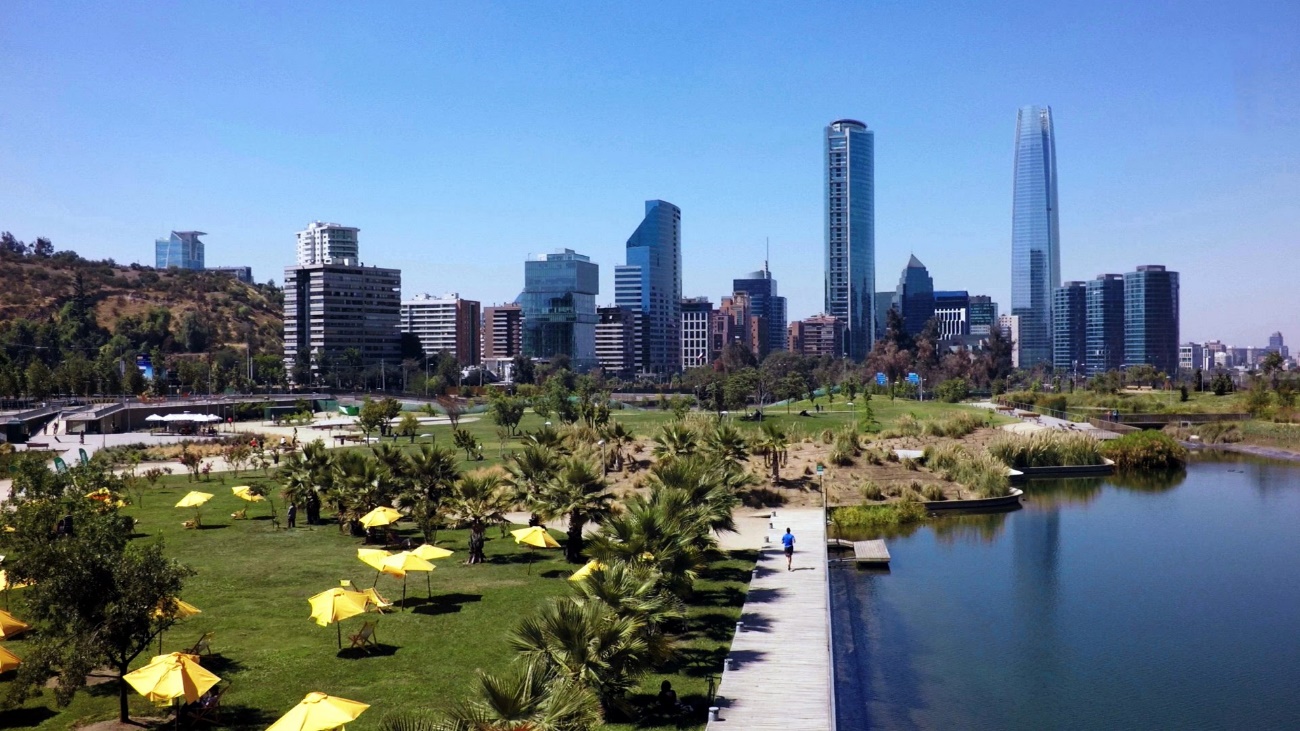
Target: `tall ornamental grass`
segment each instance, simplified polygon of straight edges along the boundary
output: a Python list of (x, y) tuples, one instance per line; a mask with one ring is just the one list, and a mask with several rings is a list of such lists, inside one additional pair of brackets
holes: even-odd
[(1087, 466), (1104, 464), (1098, 441), (1089, 435), (1055, 431), (1041, 431), (1031, 435), (1001, 434), (988, 445), (988, 453), (1010, 467), (1016, 469), (1043, 467)]
[(925, 464), (946, 480), (961, 484), (982, 498), (1002, 497), (1011, 493), (1007, 465), (985, 452), (973, 454), (958, 445), (927, 445), (924, 454)]
[(1187, 460), (1187, 450), (1169, 435), (1158, 431), (1139, 431), (1101, 444), (1101, 454), (1114, 461), (1118, 471), (1149, 471), (1179, 469), (1185, 467)]

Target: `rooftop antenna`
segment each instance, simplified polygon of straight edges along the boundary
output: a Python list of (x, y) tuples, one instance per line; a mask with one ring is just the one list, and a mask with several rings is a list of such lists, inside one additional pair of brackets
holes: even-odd
[(770, 254), (770, 237), (765, 237), (765, 250), (764, 271), (766, 278), (770, 278), (769, 262)]

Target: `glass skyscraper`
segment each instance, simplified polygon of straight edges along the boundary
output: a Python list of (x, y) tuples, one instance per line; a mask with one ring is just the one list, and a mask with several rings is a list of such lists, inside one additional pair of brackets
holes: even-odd
[(914, 336), (920, 334), (935, 313), (935, 293), (933, 287), (933, 281), (926, 268), (913, 254), (901, 275), (896, 291), (896, 298), (906, 334)]
[(846, 321), (845, 355), (859, 361), (868, 354), (875, 340), (876, 303), (874, 255), (874, 134), (860, 121), (841, 119), (825, 127), (825, 188), (826, 210), (825, 233), (825, 312)]
[(645, 216), (626, 244), (627, 265), (615, 267), (615, 304), (644, 313), (640, 362), (652, 373), (665, 374), (677, 371), (680, 366), (680, 331), (682, 287), (681, 212), (677, 206), (661, 200), (651, 200), (645, 202)]
[(1084, 282), (1073, 281), (1065, 283), (1055, 291), (1053, 307), (1053, 356), (1052, 363), (1055, 370), (1072, 374), (1081, 372), (1086, 365), (1087, 317), (1087, 288)]
[(1086, 370), (1088, 377), (1119, 369), (1124, 361), (1125, 334), (1124, 330), (1125, 308), (1125, 289), (1123, 276), (1118, 274), (1104, 274), (1086, 283)]
[(753, 313), (765, 319), (768, 332), (767, 339), (767, 351), (786, 350), (787, 317), (786, 298), (778, 295), (777, 281), (772, 276), (765, 261), (764, 269), (749, 273), (746, 277), (733, 280), (733, 292), (748, 294)]
[(1021, 317), (1021, 341), (1018, 345), (1021, 367), (1028, 368), (1052, 359), (1052, 336), (1051, 309), (1053, 292), (1060, 286), (1059, 237), (1056, 160), (1051, 107), (1025, 106), (1018, 111), (1014, 168), (1011, 313)]
[(196, 231), (172, 231), (169, 238), (155, 240), (156, 269), (177, 268), (200, 270), (204, 269), (204, 244), (199, 238), (207, 233)]
[(523, 311), (523, 354), (530, 358), (552, 358), (562, 355), (569, 357), (575, 368), (588, 368), (596, 365), (595, 330), (598, 319), (595, 298), (599, 291), (598, 265), (590, 261), (589, 257), (565, 250), (525, 261), (525, 286), (517, 301)]
[(1136, 271), (1124, 274), (1124, 366), (1147, 364), (1168, 375), (1176, 375), (1178, 366), (1179, 332), (1179, 275), (1159, 265), (1138, 266)]

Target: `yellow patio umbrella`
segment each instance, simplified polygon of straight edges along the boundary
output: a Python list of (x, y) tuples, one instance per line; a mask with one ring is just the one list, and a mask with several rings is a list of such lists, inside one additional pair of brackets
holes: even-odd
[(29, 630), (31, 626), (14, 617), (6, 611), (0, 610), (0, 640), (4, 640), (9, 639)]
[[(310, 618), (322, 627), (332, 623), (337, 623), (344, 619), (364, 613), (370, 599), (360, 592), (346, 590), (340, 587), (335, 587), (308, 598), (311, 609)], [(337, 628), (338, 636), (338, 643), (341, 650), (341, 625)]]
[(154, 657), (149, 664), (123, 676), (124, 680), (138, 692), (153, 702), (162, 703), (182, 698), (189, 703), (194, 702), (222, 679), (200, 666), (197, 656), (184, 653), (175, 652)]
[(454, 554), (451, 550), (427, 544), (424, 544), (412, 550), (411, 553), (427, 561), (435, 560), (448, 557)]
[(318, 692), (311, 692), (301, 702), (269, 727), (266, 731), (325, 731), (329, 729), (341, 729), (346, 723), (354, 720), (370, 706), (367, 704), (331, 696)]
[[(9, 590), (22, 588), (33, 585), (35, 581), (29, 580), (13, 583), (10, 582), (6, 570), (0, 569), (0, 591), (3, 591), (5, 596), (5, 607), (8, 608)], [(0, 556), (0, 561), (3, 561), (3, 556)]]
[(357, 553), (360, 560), (376, 570), (375, 579), (371, 586), (376, 586), (379, 573), (386, 573), (396, 578), (405, 578), (405, 572), (399, 568), (385, 565), (385, 560), (393, 554), (385, 549), (358, 548)]
[(232, 493), (236, 496), (248, 502), (260, 502), (265, 500), (264, 496), (253, 492), (251, 486), (243, 485), (241, 486), (235, 486), (231, 488)]
[(385, 570), (401, 570), (403, 581), (403, 591), (402, 606), (405, 607), (406, 585), (406, 573), (413, 571), (421, 571), (426, 572), (429, 593), (431, 596), (431, 582), (427, 575), (435, 569), (434, 565), (408, 551), (404, 551), (385, 558), (383, 564)]
[[(175, 619), (183, 619), (203, 612), (193, 605), (178, 598), (174, 598), (176, 606)], [(164, 617), (162, 601), (155, 608), (152, 614), (152, 618), (157, 619)], [(159, 653), (162, 654), (162, 641), (163, 631), (159, 631)]]
[(402, 515), (396, 510), (390, 507), (382, 506), (371, 511), (361, 518), (360, 522), (366, 529), (388, 525), (396, 522), (401, 519)]
[(0, 646), (0, 673), (4, 673), (18, 668), (22, 661), (15, 655), (4, 648)]
[(572, 574), (569, 578), (570, 581), (581, 581), (586, 579), (593, 572), (597, 570), (603, 570), (605, 565), (593, 559)]
[(540, 526), (533, 526), (510, 531), (515, 538), (517, 544), (526, 545), (530, 550), (530, 560), (528, 566), (528, 573), (531, 573), (531, 562), (532, 548), (559, 548), (559, 545), (546, 529)]
[(199, 520), (199, 508), (214, 496), (212, 494), (196, 491), (191, 491), (174, 506), (180, 508), (188, 508), (193, 507), (196, 512), (196, 525)]

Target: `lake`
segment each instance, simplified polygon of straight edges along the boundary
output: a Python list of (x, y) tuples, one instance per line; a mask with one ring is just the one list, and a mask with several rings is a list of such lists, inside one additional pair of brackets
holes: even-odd
[(1003, 514), (946, 518), (886, 539), (894, 561), (888, 573), (870, 573), (845, 564), (831, 567), (838, 728), (842, 731), (865, 729), (1300, 729), (1300, 465), (1245, 459), (1200, 459), (1178, 475), (1135, 481), (1116, 478), (1033, 482), (1026, 487), (1025, 509)]

